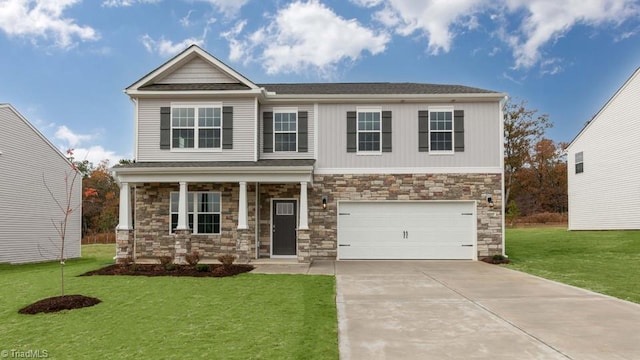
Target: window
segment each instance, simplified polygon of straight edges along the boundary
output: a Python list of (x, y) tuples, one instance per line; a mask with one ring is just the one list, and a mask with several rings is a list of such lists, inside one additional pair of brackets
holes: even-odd
[[(216, 192), (188, 192), (187, 197), (187, 202), (188, 224), (194, 234), (220, 234), (221, 208), (220, 193)], [(179, 192), (171, 192), (170, 199), (171, 233), (173, 233), (178, 224), (178, 212)]]
[(453, 152), (453, 110), (429, 111), (429, 123), (430, 145), (431, 151), (440, 152)]
[(274, 112), (274, 151), (297, 151), (297, 112)]
[(579, 152), (575, 154), (575, 173), (577, 174), (582, 173), (584, 172), (583, 163), (583, 152)]
[(381, 110), (376, 110), (372, 111), (368, 110), (359, 110), (357, 114), (357, 141), (358, 143), (357, 152), (366, 152), (379, 153), (381, 150)]
[(222, 108), (219, 106), (176, 106), (172, 108), (171, 122), (172, 132), (172, 148), (177, 149), (185, 149), (189, 148), (204, 149), (221, 149), (221, 136)]

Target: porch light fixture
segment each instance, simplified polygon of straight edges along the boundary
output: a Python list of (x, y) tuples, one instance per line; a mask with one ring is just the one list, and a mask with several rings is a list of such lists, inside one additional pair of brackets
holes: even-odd
[(487, 199), (488, 204), (490, 208), (493, 208), (494, 207), (494, 203), (491, 196), (488, 196)]
[(327, 208), (327, 198), (326, 196), (322, 196), (322, 208), (325, 209)]

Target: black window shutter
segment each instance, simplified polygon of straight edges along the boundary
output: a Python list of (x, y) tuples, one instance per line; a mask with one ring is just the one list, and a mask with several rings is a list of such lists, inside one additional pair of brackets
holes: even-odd
[(392, 152), (392, 111), (382, 111), (382, 142), (381, 146), (382, 148), (382, 152)]
[(348, 111), (347, 114), (347, 152), (357, 152), (357, 132), (356, 127), (357, 123), (356, 118), (356, 111)]
[(419, 133), (419, 152), (428, 152), (429, 150), (429, 111), (418, 111)]
[(233, 149), (233, 107), (229, 106), (224, 106), (222, 110), (222, 149)]
[(308, 111), (299, 111), (297, 117), (298, 115), (298, 152), (308, 152)]
[(160, 149), (170, 149), (171, 143), (171, 107), (160, 107)]
[(263, 153), (273, 153), (273, 112), (264, 112), (263, 115)]
[(464, 110), (454, 110), (454, 140), (455, 152), (460, 152), (464, 151)]

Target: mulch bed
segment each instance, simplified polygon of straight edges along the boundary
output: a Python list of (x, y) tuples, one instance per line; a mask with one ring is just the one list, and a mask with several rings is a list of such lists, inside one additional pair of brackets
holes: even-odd
[(510, 262), (511, 261), (507, 258), (499, 256), (500, 257), (485, 257), (480, 260), (490, 264), (509, 264)]
[(220, 264), (209, 264), (210, 271), (198, 271), (193, 266), (185, 265), (173, 265), (173, 269), (166, 269), (164, 266), (156, 264), (132, 264), (128, 265), (116, 264), (82, 274), (81, 276), (104, 275), (120, 275), (143, 276), (168, 276), (207, 277), (220, 277), (233, 276), (253, 270), (255, 266), (242, 264), (233, 264), (228, 266), (224, 266)]
[(21, 314), (26, 314), (49, 313), (65, 310), (69, 310), (93, 306), (101, 302), (99, 299), (81, 295), (66, 295), (60, 296), (46, 298), (27, 306), (17, 311)]

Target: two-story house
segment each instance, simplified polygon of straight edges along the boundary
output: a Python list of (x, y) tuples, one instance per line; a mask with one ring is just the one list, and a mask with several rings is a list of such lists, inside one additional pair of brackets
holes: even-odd
[(242, 262), (260, 258), (291, 257), (303, 262), (315, 259), (476, 259), (504, 253), (503, 224), (502, 93), (464, 86), (408, 83), (320, 83), (256, 84), (194, 44), (124, 90), (134, 104), (135, 163), (113, 167), (121, 189), (117, 252), (118, 260), (172, 255), (182, 262), (185, 254), (196, 250), (209, 259), (224, 253), (236, 253)]

